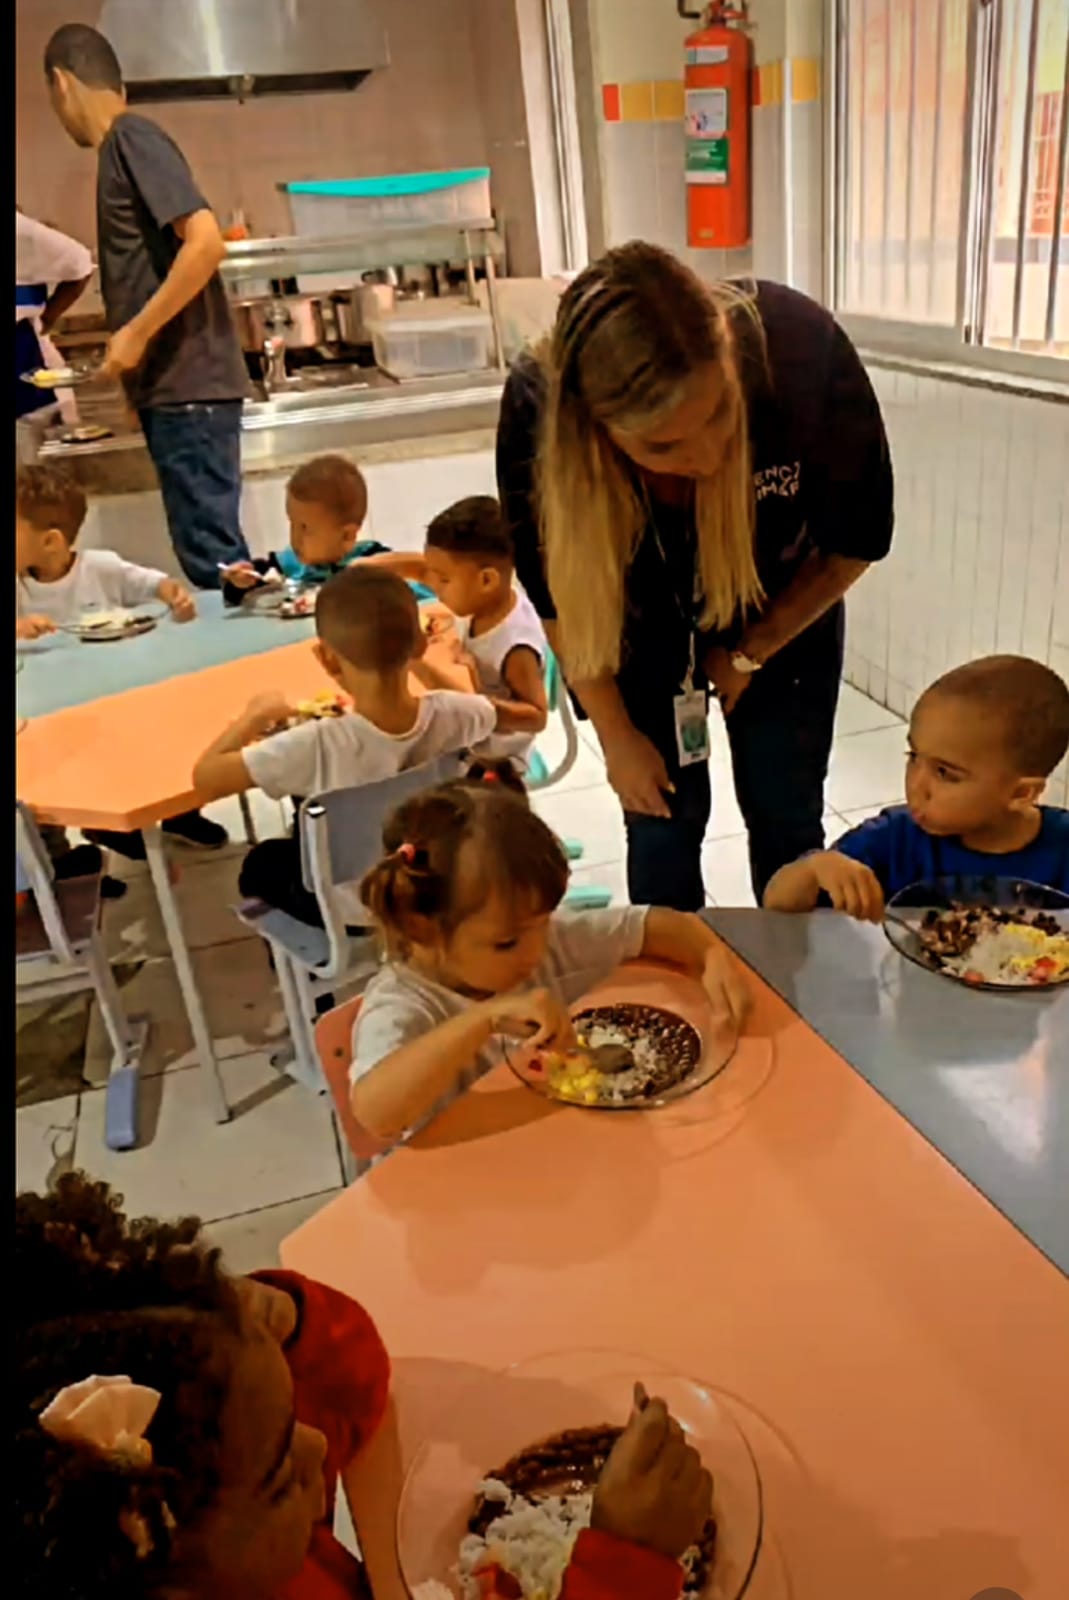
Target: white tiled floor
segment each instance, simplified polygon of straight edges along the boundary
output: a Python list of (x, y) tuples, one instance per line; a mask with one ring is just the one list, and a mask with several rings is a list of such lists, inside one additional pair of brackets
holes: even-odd
[[(232, 918), (240, 845), (213, 859), (176, 853), (179, 895), (235, 1115), (227, 1125), (215, 1126), (208, 1110), (144, 867), (123, 866), (131, 881), (126, 898), (107, 907), (108, 933), (114, 955), (146, 962), (124, 991), (128, 1008), (150, 1012), (153, 1027), (142, 1099), (146, 1142), (140, 1150), (115, 1155), (103, 1146), (103, 1091), (97, 1088), (18, 1111), (17, 1184), (37, 1188), (74, 1164), (116, 1185), (134, 1214), (200, 1214), (237, 1271), (277, 1261), (278, 1242), (336, 1193), (343, 1179), (329, 1107), (274, 1071), (268, 1057), (282, 1030), (281, 1009), (261, 944)], [(828, 789), (827, 826), (830, 838), (902, 795), (904, 729), (898, 717), (844, 685)], [(578, 762), (562, 784), (535, 797), (535, 806), (564, 837), (582, 842), (585, 854), (572, 873), (576, 882), (608, 887), (619, 900), (626, 899), (623, 828), (593, 732), (583, 728)], [(714, 715), (714, 814), (703, 856), (709, 898), (720, 904), (752, 905), (745, 837), (731, 788), (726, 738)], [(87, 1077), (95, 1084), (106, 1074), (106, 1051), (95, 1019), (87, 1049)], [(255, 817), (261, 837), (281, 831), (286, 821), (281, 809), (256, 796)], [(208, 808), (242, 838), (236, 802)], [(551, 765), (559, 749), (549, 737), (543, 749)]]

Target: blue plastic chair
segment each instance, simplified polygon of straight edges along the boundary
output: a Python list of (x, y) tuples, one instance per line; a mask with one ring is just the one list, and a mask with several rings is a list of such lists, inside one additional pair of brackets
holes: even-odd
[(377, 946), (372, 934), (359, 938), (349, 934), (336, 888), (359, 881), (381, 856), (383, 827), (389, 814), (410, 795), (457, 777), (463, 767), (459, 754), (449, 754), (379, 782), (328, 792), (305, 800), (298, 816), (304, 886), (316, 895), (325, 927), (318, 929), (260, 901), (247, 901), (237, 908), (238, 919), (266, 940), (270, 947), (289, 1028), (293, 1059), (279, 1063), (290, 1075), (319, 1094), (327, 1090), (314, 1039), (317, 1001), (341, 987), (369, 981), (377, 965)]

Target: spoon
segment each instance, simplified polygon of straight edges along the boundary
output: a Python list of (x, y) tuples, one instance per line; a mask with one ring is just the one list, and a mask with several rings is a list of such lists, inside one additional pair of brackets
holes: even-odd
[(597, 1070), (608, 1076), (631, 1070), (635, 1064), (633, 1053), (628, 1046), (616, 1043), (606, 1043), (595, 1046), (580, 1044), (579, 1049), (591, 1062)]
[[(578, 1040), (574, 1052), (587, 1058), (595, 1069), (606, 1075), (612, 1075), (629, 1070), (635, 1066), (633, 1053), (628, 1046), (609, 1042), (592, 1047)], [(536, 1030), (529, 1026), (510, 1022), (504, 1026), (499, 1026), (497, 1031), (507, 1038), (520, 1041), (531, 1036)]]

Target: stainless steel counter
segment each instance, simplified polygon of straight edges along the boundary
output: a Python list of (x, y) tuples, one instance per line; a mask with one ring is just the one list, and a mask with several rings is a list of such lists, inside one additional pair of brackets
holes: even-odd
[[(242, 422), (242, 462), (244, 475), (284, 471), (310, 456), (327, 451), (358, 452), (388, 444), (401, 453), (433, 453), (434, 440), (465, 434), (489, 434), (495, 429), (505, 374), (490, 371), (397, 384), (371, 369), (364, 376), (367, 382), (347, 387), (298, 387), (245, 403)], [(141, 433), (130, 429), (119, 394), (80, 389), (78, 402), (85, 421), (98, 421), (113, 429), (113, 437), (81, 445), (45, 444), (41, 455), (65, 463), (90, 494), (122, 494), (156, 487), (155, 477)]]
[(1069, 1273), (1069, 992), (1005, 994), (973, 991), (902, 959), (880, 931), (830, 911), (796, 916), (752, 910), (713, 909), (705, 914), (712, 926), (771, 987), (999, 1210), (1064, 1272)]

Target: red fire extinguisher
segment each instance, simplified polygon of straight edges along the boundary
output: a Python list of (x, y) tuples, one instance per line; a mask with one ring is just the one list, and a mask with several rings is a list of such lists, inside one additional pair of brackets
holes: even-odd
[(693, 248), (736, 249), (750, 243), (750, 104), (752, 69), (752, 47), (747, 34), (748, 4), (713, 3), (703, 13), (685, 10), (685, 0), (676, 0), (680, 16), (703, 18), (701, 30), (685, 38), (685, 104), (688, 243)]

